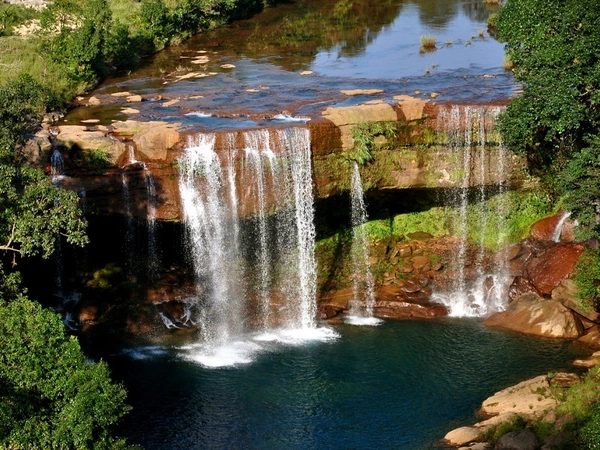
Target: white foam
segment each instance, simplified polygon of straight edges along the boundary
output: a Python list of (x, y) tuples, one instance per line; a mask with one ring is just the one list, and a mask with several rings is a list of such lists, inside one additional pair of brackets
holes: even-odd
[(193, 116), (201, 118), (208, 118), (213, 116), (213, 114), (196, 111), (198, 112), (192, 112), (184, 114), (187, 116)]
[(278, 114), (272, 117), (273, 122), (274, 121), (287, 122), (306, 122), (312, 120), (308, 117), (305, 117), (301, 116), (295, 117), (285, 114)]
[(292, 328), (271, 330), (270, 332), (258, 335), (253, 339), (260, 341), (278, 342), (288, 345), (302, 345), (311, 342), (325, 342), (337, 339), (340, 335), (331, 328), (323, 327), (308, 327), (304, 328)]
[(207, 368), (211, 368), (232, 367), (253, 362), (257, 354), (264, 350), (262, 346), (250, 341), (236, 341), (215, 346), (201, 345), (200, 344), (181, 347), (182, 350), (186, 350), (186, 353), (182, 355), (183, 359), (193, 363), (199, 364)]
[(352, 315), (344, 318), (344, 322), (351, 325), (360, 326), (377, 326), (383, 324), (384, 320), (374, 317), (370, 317), (352, 316)]

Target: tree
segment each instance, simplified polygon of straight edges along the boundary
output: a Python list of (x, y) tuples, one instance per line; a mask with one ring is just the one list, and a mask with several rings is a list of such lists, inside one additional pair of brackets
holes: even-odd
[(113, 438), (111, 432), (117, 422), (130, 408), (124, 404), (126, 393), (122, 386), (111, 382), (106, 364), (88, 362), (75, 338), (66, 336), (60, 316), (21, 296), (8, 303), (0, 302), (0, 447), (5, 448), (84, 449), (115, 449), (128, 447), (123, 440)]
[(41, 255), (46, 258), (52, 255), (57, 235), (64, 235), (69, 243), (83, 245), (88, 242), (85, 232), (86, 223), (82, 216), (76, 193), (64, 190), (52, 185), (47, 176), (39, 169), (27, 166), (19, 149), (27, 133), (34, 129), (47, 106), (49, 97), (45, 90), (28, 76), (24, 75), (0, 88), (0, 159), (0, 250), (11, 253), (15, 264), (17, 255)]
[(41, 170), (28, 166), (20, 150), (28, 133), (34, 130), (47, 107), (49, 98), (46, 91), (28, 76), (24, 75), (0, 88), (0, 253), (12, 255), (12, 266), (5, 267), (0, 259), (0, 447), (15, 449), (27, 448), (52, 449), (111, 449), (126, 448), (125, 441), (111, 437), (114, 425), (130, 409), (124, 404), (125, 392), (121, 386), (111, 382), (105, 363), (89, 363), (75, 338), (67, 336), (59, 316), (26, 298), (20, 284), (20, 276), (14, 267), (21, 256), (32, 255), (51, 256), (58, 235), (64, 235), (68, 242), (80, 245), (86, 244), (85, 222), (78, 204), (77, 194), (55, 187)]
[[(579, 175), (589, 177), (576, 167), (591, 154), (586, 150), (597, 146), (600, 124), (600, 29), (597, 25), (600, 20), (600, 3), (581, 0), (509, 0), (499, 13), (497, 25), (499, 37), (506, 42), (506, 52), (513, 62), (515, 79), (523, 84), (523, 92), (510, 103), (505, 114), (501, 119), (501, 129), (507, 143), (514, 151), (526, 155), (533, 171), (543, 175), (549, 186), (557, 194), (565, 197), (565, 205), (573, 210), (576, 218), (581, 211), (577, 197), (587, 197), (592, 201), (596, 201), (600, 180), (588, 180), (579, 184)], [(587, 213), (581, 215), (587, 226), (593, 228), (592, 215)], [(566, 167), (570, 174), (565, 177), (563, 171)], [(566, 180), (572, 181), (570, 187)]]

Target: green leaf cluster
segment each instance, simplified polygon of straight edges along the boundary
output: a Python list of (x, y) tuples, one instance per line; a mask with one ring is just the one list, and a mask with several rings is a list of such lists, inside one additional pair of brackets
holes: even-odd
[(581, 223), (590, 228), (597, 228), (595, 214), (583, 204), (586, 197), (592, 205), (597, 201), (600, 188), (600, 180), (597, 176), (598, 139), (600, 127), (600, 29), (597, 25), (600, 21), (600, 3), (581, 0), (509, 0), (499, 13), (497, 23), (499, 37), (506, 42), (506, 51), (514, 65), (515, 79), (523, 84), (523, 92), (511, 102), (500, 121), (500, 126), (506, 142), (511, 149), (527, 156), (531, 168), (539, 173), (554, 192), (568, 197), (574, 213)]
[(0, 302), (0, 403), (0, 447), (5, 448), (75, 449), (109, 449), (128, 448), (124, 440), (112, 438), (112, 432), (119, 419), (130, 409), (125, 403), (126, 393), (122, 386), (111, 382), (106, 364), (89, 362), (82, 352), (76, 339), (66, 335), (60, 317), (56, 314), (21, 296), (9, 303)]
[(352, 135), (354, 144), (348, 156), (350, 160), (355, 161), (362, 166), (373, 159), (372, 152), (377, 144), (376, 141), (378, 137), (382, 137), (387, 142), (396, 139), (398, 130), (396, 123), (390, 122), (370, 122), (357, 125), (352, 129)]

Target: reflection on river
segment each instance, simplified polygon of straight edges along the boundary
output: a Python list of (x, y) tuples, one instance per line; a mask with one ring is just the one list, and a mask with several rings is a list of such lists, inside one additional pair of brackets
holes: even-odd
[[(503, 45), (488, 34), (486, 19), (494, 11), (480, 0), (418, 0), (406, 1), (388, 0), (380, 2), (299, 0), (295, 2), (282, 2), (247, 20), (235, 22), (225, 28), (198, 35), (181, 45), (161, 52), (136, 71), (109, 80), (92, 94), (100, 95), (126, 91), (160, 101), (135, 105), (139, 113), (123, 112), (124, 108), (102, 106), (77, 109), (66, 118), (73, 123), (85, 118), (99, 118), (104, 122), (128, 118), (178, 120), (183, 114), (199, 111), (220, 116), (253, 115), (274, 115), (284, 111), (297, 115), (315, 115), (328, 105), (341, 105), (365, 100), (364, 98), (348, 99), (339, 90), (376, 89), (385, 91), (377, 98), (389, 101), (395, 95), (403, 94), (428, 96), (433, 92), (440, 94), (439, 101), (491, 102), (510, 97), (514, 89), (512, 76), (503, 69)], [(434, 51), (422, 51), (420, 41), (421, 36), (433, 36), (438, 40)]]

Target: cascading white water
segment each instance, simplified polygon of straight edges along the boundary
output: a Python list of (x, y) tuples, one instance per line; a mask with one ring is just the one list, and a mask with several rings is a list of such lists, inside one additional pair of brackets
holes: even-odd
[(572, 213), (570, 212), (563, 212), (557, 224), (553, 234), (553, 239), (552, 237), (553, 242), (560, 242), (560, 239), (561, 235), (564, 225), (565, 221), (570, 217)]
[(348, 323), (359, 325), (376, 325), (383, 322), (373, 316), (373, 309), (375, 305), (375, 287), (374, 278), (369, 266), (369, 247), (367, 234), (364, 225), (368, 219), (364, 198), (363, 187), (358, 164), (354, 162), (352, 167), (351, 182), (351, 215), (352, 237), (351, 257), (353, 273), (353, 297), (350, 303)]
[(62, 155), (59, 150), (55, 148), (52, 153), (50, 161), (51, 161), (51, 176), (52, 184), (57, 185), (60, 181), (64, 175), (64, 159)]
[[(476, 211), (471, 214), (471, 221), (477, 217), (476, 227), (480, 230), (486, 230), (488, 213), (486, 212), (487, 192), (492, 186), (496, 186), (496, 192), (501, 195), (506, 191), (508, 153), (501, 142), (493, 149), (487, 142), (495, 124), (495, 119), (500, 112), (499, 108), (460, 106), (453, 106), (449, 111), (443, 110), (438, 119), (438, 125), (446, 136), (449, 147), (458, 160), (462, 161), (462, 173), (458, 183), (457, 194), (448, 202), (456, 207), (456, 217), (453, 224), (454, 233), (460, 238), (456, 260), (456, 279), (449, 292), (434, 294), (433, 298), (447, 306), (451, 316), (485, 316), (505, 308), (507, 303), (506, 292), (506, 271), (498, 258), (494, 261), (489, 272), (484, 265), (485, 256), (484, 237), (482, 231), (472, 258), (469, 254), (469, 246), (473, 244), (468, 242), (469, 209), (474, 207)], [(507, 207), (505, 201), (496, 202), (496, 214), (499, 219), (496, 240), (499, 246), (502, 241), (502, 219), (506, 217)], [(491, 175), (488, 165), (492, 159), (489, 154), (493, 150), (497, 152), (495, 180), (488, 179)], [(475, 206), (469, 205), (469, 189), (475, 188)], [(479, 138), (473, 144), (474, 124)], [(475, 265), (467, 275), (467, 265)]]
[(245, 160), (249, 169), (247, 179), (254, 180), (253, 187), (255, 191), (257, 206), (256, 220), (257, 236), (257, 249), (259, 294), (259, 316), (262, 322), (263, 329), (267, 329), (270, 318), (271, 308), (270, 294), (271, 268), (267, 214), (267, 206), (266, 193), (267, 189), (265, 167), (271, 153), (270, 146), (270, 135), (267, 129), (249, 131), (244, 134), (245, 146)]
[(147, 236), (148, 254), (147, 258), (148, 262), (147, 267), (149, 280), (152, 281), (156, 278), (160, 261), (160, 257), (157, 244), (156, 234), (157, 224), (156, 215), (158, 203), (158, 199), (154, 179), (149, 169), (144, 165), (144, 176), (147, 198), (147, 211), (146, 215), (147, 225)]
[[(316, 262), (314, 254), (315, 235), (309, 133), (307, 129), (292, 128), (275, 131), (259, 130), (245, 132), (239, 137), (233, 133), (223, 136), (224, 146), (215, 149), (216, 135), (202, 134), (192, 137), (179, 164), (180, 170), (179, 185), (185, 225), (199, 289), (198, 318), (202, 340), (188, 357), (209, 367), (249, 362), (252, 354), (262, 350), (266, 341), (329, 338), (333, 334), (316, 329)], [(238, 141), (243, 141), (243, 152), (235, 147)]]
[(127, 269), (128, 275), (132, 275), (134, 271), (135, 261), (135, 227), (132, 209), (128, 177), (126, 172), (122, 172), (121, 176), (123, 196), (125, 211), (125, 249), (127, 261)]

